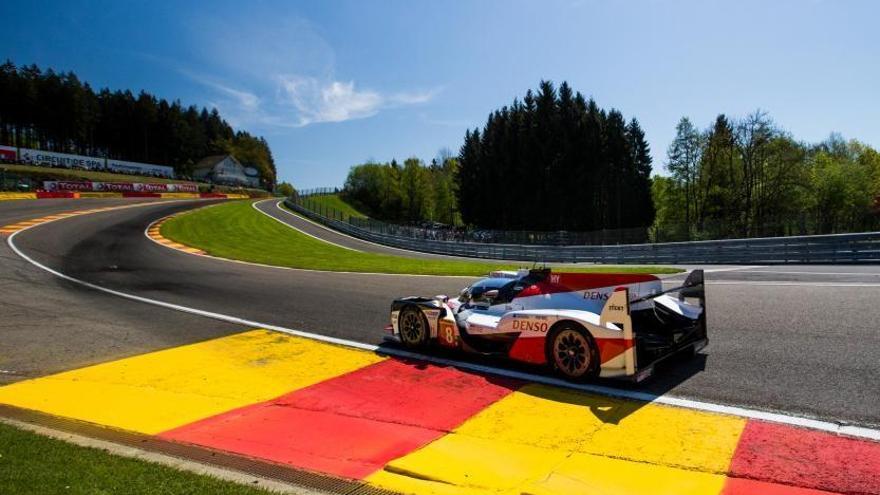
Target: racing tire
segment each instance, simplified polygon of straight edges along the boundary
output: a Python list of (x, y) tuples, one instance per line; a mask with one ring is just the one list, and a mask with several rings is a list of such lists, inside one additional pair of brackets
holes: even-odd
[(427, 319), (421, 310), (415, 306), (406, 306), (401, 311), (399, 317), (399, 333), (400, 339), (404, 346), (413, 349), (425, 348), (429, 339), (430, 328)]
[(547, 340), (547, 362), (554, 372), (566, 379), (572, 381), (582, 381), (595, 376), (599, 369), (599, 354), (598, 349), (593, 338), (582, 326), (572, 322), (562, 322), (553, 328)]

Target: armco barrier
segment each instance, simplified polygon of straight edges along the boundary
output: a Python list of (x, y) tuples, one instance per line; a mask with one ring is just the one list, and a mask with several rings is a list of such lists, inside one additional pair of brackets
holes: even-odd
[(596, 263), (711, 264), (860, 263), (880, 263), (880, 232), (803, 236), (718, 240), (643, 244), (561, 246), (524, 245), (424, 240), (372, 232), (341, 221), (325, 217), (303, 207), (290, 200), (285, 200), (287, 207), (315, 221), (352, 236), (392, 247), (431, 253), (481, 258), (539, 262), (592, 262)]

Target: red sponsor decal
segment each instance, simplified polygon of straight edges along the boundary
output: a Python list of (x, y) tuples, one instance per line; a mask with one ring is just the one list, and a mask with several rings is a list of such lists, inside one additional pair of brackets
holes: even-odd
[(513, 330), (527, 331), (547, 333), (548, 329), (548, 323), (544, 321), (533, 321), (525, 319), (514, 319), (513, 324)]
[(0, 160), (7, 161), (15, 161), (16, 159), (16, 151), (14, 150), (0, 149)]

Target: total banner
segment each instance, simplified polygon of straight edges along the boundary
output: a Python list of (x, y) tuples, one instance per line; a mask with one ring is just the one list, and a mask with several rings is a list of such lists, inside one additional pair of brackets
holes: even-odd
[(107, 182), (84, 181), (43, 181), (44, 190), (51, 192), (61, 191), (96, 192), (183, 192), (194, 193), (198, 192), (198, 187), (194, 184), (171, 184), (149, 183)]
[(12, 162), (16, 161), (17, 157), (17, 151), (15, 147), (8, 146), (4, 146), (0, 145), (0, 161), (5, 161)]

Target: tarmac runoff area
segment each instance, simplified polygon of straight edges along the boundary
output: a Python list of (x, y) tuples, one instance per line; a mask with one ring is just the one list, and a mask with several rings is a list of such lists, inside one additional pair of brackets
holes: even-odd
[(880, 443), (739, 417), (608, 397), (400, 359), (261, 329), (254, 330), (24, 381), (0, 387), (0, 403), (53, 415), (231, 453), (343, 478), (362, 480), (375, 487), (404, 493), (651, 494), (880, 494)]

